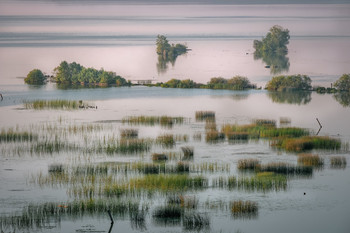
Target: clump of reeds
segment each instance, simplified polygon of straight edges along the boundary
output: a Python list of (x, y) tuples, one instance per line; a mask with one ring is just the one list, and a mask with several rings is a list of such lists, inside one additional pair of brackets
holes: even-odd
[(170, 205), (177, 205), (183, 208), (190, 209), (196, 209), (198, 206), (198, 199), (194, 196), (186, 196), (179, 194), (169, 194), (167, 198), (167, 203)]
[(181, 149), (184, 155), (183, 159), (187, 160), (189, 159), (193, 159), (194, 152), (194, 148), (189, 146), (184, 146), (186, 147), (181, 147)]
[(205, 130), (208, 131), (215, 131), (217, 130), (217, 126), (215, 121), (212, 121), (206, 120), (205, 126)]
[(138, 189), (151, 190), (160, 191), (179, 190), (196, 189), (203, 188), (207, 187), (208, 183), (207, 179), (201, 176), (191, 177), (187, 175), (183, 174), (165, 175), (161, 174), (159, 175), (147, 175), (143, 177), (139, 178), (131, 178), (129, 182), (130, 188)]
[(253, 170), (257, 167), (256, 166), (260, 164), (260, 161), (257, 159), (242, 159), (238, 160), (237, 168), (240, 170)]
[(216, 131), (207, 131), (206, 134), (206, 142), (211, 143), (213, 143), (221, 141), (225, 139), (225, 135), (223, 133)]
[(157, 125), (157, 124), (162, 126), (171, 127), (175, 124), (181, 124), (184, 122), (184, 118), (182, 117), (159, 116), (158, 116), (128, 116), (130, 117), (123, 118), (122, 121), (123, 123), (134, 124), (140, 124), (154, 126), (152, 125)]
[(178, 162), (176, 166), (175, 172), (176, 171), (178, 173), (188, 173), (189, 171), (189, 164), (187, 163), (182, 162)]
[(51, 164), (50, 166), (49, 164), (48, 171), (50, 173), (62, 173), (64, 172), (64, 168), (62, 164)]
[(277, 127), (276, 126), (276, 122), (275, 120), (267, 119), (256, 119), (253, 121), (256, 125), (261, 126)]
[(230, 165), (226, 163), (224, 164), (219, 164), (216, 162), (204, 162), (206, 163), (195, 164), (191, 164), (190, 170), (197, 173), (204, 173), (208, 172), (212, 173), (217, 172), (229, 172), (230, 170)]
[(230, 189), (241, 189), (251, 191), (257, 190), (260, 191), (268, 191), (273, 190), (277, 191), (281, 190), (285, 190), (287, 186), (287, 177), (284, 175), (277, 175), (271, 172), (261, 172), (263, 173), (258, 173), (254, 176), (250, 177), (242, 177), (238, 178), (234, 176), (224, 177), (220, 177), (213, 179), (213, 187), (225, 188)]
[(137, 138), (138, 136), (138, 130), (136, 129), (121, 129), (120, 132), (121, 137), (124, 138)]
[(244, 140), (248, 140), (249, 138), (249, 134), (246, 132), (230, 132), (226, 134), (226, 135), (228, 139), (228, 140), (239, 141)]
[(313, 172), (313, 167), (311, 166), (297, 166), (281, 162), (274, 162), (270, 163), (259, 166), (255, 169), (261, 172), (273, 172), (273, 173), (286, 175), (293, 176), (293, 175), (298, 176), (312, 176)]
[(247, 201), (237, 200), (239, 201), (234, 201), (230, 203), (230, 206), (231, 212), (234, 217), (241, 218), (254, 218), (257, 216), (258, 212), (258, 206), (257, 202), (251, 201)]
[(305, 166), (311, 166), (317, 168), (322, 168), (324, 164), (324, 159), (322, 158), (318, 155), (313, 154), (309, 154), (301, 153), (303, 154), (298, 154), (298, 163)]
[(30, 132), (16, 132), (12, 130), (14, 129), (10, 129), (6, 131), (3, 129), (0, 133), (0, 143), (3, 142), (16, 142), (27, 141), (31, 142), (37, 140), (38, 136), (37, 135)]
[(334, 150), (339, 150), (341, 147), (341, 141), (338, 139), (336, 139), (324, 136), (305, 136), (307, 137), (295, 138), (288, 138), (284, 139), (276, 145), (288, 151), (303, 151), (315, 149)]
[(183, 135), (179, 134), (178, 134), (174, 136), (176, 141), (178, 141), (187, 142), (188, 140), (188, 135), (184, 134)]
[(156, 139), (156, 143), (161, 145), (166, 148), (172, 148), (175, 144), (175, 139), (173, 134), (165, 134), (158, 136)]
[(182, 215), (182, 210), (179, 206), (175, 205), (166, 205), (168, 206), (163, 206), (159, 207), (154, 210), (153, 215), (154, 218), (171, 219), (180, 219)]
[(271, 128), (262, 129), (260, 132), (260, 136), (266, 138), (276, 138), (280, 137), (289, 138), (298, 138), (303, 136), (307, 136), (310, 134), (308, 130), (303, 128), (291, 127), (278, 128), (270, 127)]
[(78, 109), (79, 107), (80, 106), (78, 101), (70, 100), (35, 100), (33, 101), (25, 101), (24, 103), (24, 107), (27, 109), (33, 109), (37, 110), (48, 109), (58, 109), (69, 110)]
[(209, 215), (204, 214), (194, 213), (186, 213), (183, 218), (183, 228), (187, 231), (195, 231), (200, 232), (210, 227), (210, 220), (208, 216)]
[(129, 139), (123, 138), (118, 141), (119, 142), (113, 143), (108, 143), (105, 149), (105, 150), (107, 154), (118, 153), (128, 154), (145, 152), (150, 150), (151, 145), (151, 141), (147, 139)]
[(166, 154), (158, 153), (153, 153), (152, 156), (152, 160), (155, 161), (164, 161), (168, 160), (168, 156)]
[(214, 121), (215, 121), (215, 112), (213, 111), (196, 111), (195, 113), (195, 117), (196, 121), (205, 121), (209, 119), (209, 120)]
[(288, 117), (280, 117), (280, 125), (289, 125), (291, 123), (291, 119)]
[[(234, 137), (235, 133), (237, 135), (246, 135), (248, 136), (243, 136), (241, 137), (255, 138), (259, 138), (260, 136), (260, 131), (262, 130), (263, 126), (258, 126), (257, 124), (239, 125), (233, 124), (235, 125), (228, 124), (226, 124), (222, 126), (221, 131), (223, 133), (229, 138), (230, 137)], [(233, 134), (232, 135), (232, 136), (229, 135)]]
[(347, 163), (346, 158), (347, 157), (341, 156), (334, 156), (330, 158), (331, 168), (339, 169), (343, 169), (346, 168)]

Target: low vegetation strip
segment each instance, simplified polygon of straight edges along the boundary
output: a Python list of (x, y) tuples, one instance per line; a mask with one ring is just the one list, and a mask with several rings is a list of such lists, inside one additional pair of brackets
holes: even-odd
[(36, 100), (32, 101), (25, 101), (24, 103), (24, 107), (27, 109), (43, 110), (44, 109), (55, 109), (72, 110), (80, 108), (78, 107), (80, 106), (78, 101), (70, 100)]

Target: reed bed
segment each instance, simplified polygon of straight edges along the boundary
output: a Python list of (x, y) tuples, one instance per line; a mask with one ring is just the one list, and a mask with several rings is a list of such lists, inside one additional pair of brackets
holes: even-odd
[(206, 231), (206, 230), (210, 228), (210, 219), (208, 215), (207, 214), (191, 213), (185, 213), (183, 217), (183, 227), (185, 231), (198, 232)]
[(131, 178), (129, 181), (130, 188), (140, 190), (140, 189), (149, 190), (161, 191), (165, 192), (173, 190), (173, 191), (178, 190), (186, 191), (187, 190), (207, 188), (208, 186), (208, 180), (202, 176), (191, 177), (191, 176), (183, 174), (165, 175), (146, 175), (145, 177), (137, 178)]
[(215, 112), (213, 111), (196, 111), (195, 113), (195, 117), (196, 121), (206, 121), (208, 120), (215, 121)]
[(347, 162), (346, 157), (342, 156), (334, 156), (330, 158), (331, 168), (338, 169), (345, 169), (347, 164)]
[(230, 132), (226, 134), (226, 137), (229, 139), (227, 140), (236, 141), (245, 141), (249, 139), (249, 133), (245, 132)]
[(263, 192), (275, 190), (275, 191), (286, 190), (287, 186), (287, 177), (284, 175), (275, 174), (271, 172), (263, 172), (251, 177), (242, 177), (238, 178), (234, 176), (224, 177), (222, 176), (214, 179), (212, 184), (213, 188), (219, 188), (236, 189), (250, 191), (263, 191)]
[(341, 147), (341, 141), (338, 139), (331, 138), (326, 136), (304, 136), (306, 137), (296, 138), (286, 138), (281, 140), (274, 145), (281, 148), (282, 148), (288, 151), (300, 152), (314, 149), (331, 150), (339, 150)]
[(260, 165), (256, 167), (256, 170), (260, 172), (272, 172), (277, 174), (281, 174), (291, 176), (312, 176), (313, 172), (313, 167), (311, 166), (296, 166), (294, 165), (281, 162), (272, 162), (274, 163), (269, 163), (264, 165)]
[(13, 142), (30, 142), (35, 141), (38, 139), (38, 135), (34, 134), (30, 132), (17, 132), (13, 131), (13, 129), (6, 130), (2, 129), (0, 133), (0, 143)]
[(224, 140), (225, 139), (225, 135), (223, 133), (216, 131), (207, 131), (206, 134), (206, 138), (205, 138), (207, 143), (216, 143)]
[(33, 101), (25, 101), (24, 103), (24, 107), (27, 109), (43, 110), (44, 109), (54, 109), (71, 110), (78, 109), (80, 105), (78, 101), (70, 100), (35, 100)]
[(150, 150), (152, 143), (153, 142), (149, 139), (127, 139), (123, 138), (121, 139), (115, 143), (108, 143), (105, 149), (106, 153), (109, 154), (119, 153), (126, 154), (130, 154), (146, 152)]
[(152, 156), (152, 160), (155, 161), (166, 161), (168, 160), (168, 156), (166, 154), (160, 153), (153, 153)]
[(253, 201), (247, 201), (237, 200), (239, 201), (234, 201), (230, 203), (230, 207), (232, 215), (236, 218), (256, 218), (258, 214), (258, 203)]
[(70, 202), (49, 202), (42, 204), (31, 204), (23, 208), (22, 213), (18, 215), (8, 216), (0, 216), (0, 225), (4, 228), (10, 228), (22, 230), (36, 229), (40, 229), (53, 224), (58, 225), (61, 221), (62, 217), (66, 217), (75, 219), (76, 218), (88, 215), (107, 215), (107, 211), (109, 211), (114, 215), (120, 217), (124, 217), (138, 212), (140, 208), (144, 211), (148, 211), (148, 207), (137, 202), (129, 200), (103, 199), (90, 199), (86, 200), (77, 200)]
[(324, 159), (319, 156), (320, 155), (313, 154), (309, 154), (301, 153), (303, 154), (298, 154), (298, 164), (300, 164), (304, 166), (311, 166), (315, 168), (322, 168), (324, 165)]
[(265, 126), (272, 127), (276, 127), (276, 122), (275, 120), (267, 119), (256, 119), (252, 122), (255, 122), (253, 123), (259, 126)]
[(137, 138), (138, 136), (138, 130), (136, 129), (121, 129), (120, 132), (120, 136), (123, 138)]
[(197, 132), (193, 134), (193, 140), (197, 141), (201, 141), (202, 140), (202, 136), (201, 132)]
[(172, 194), (167, 196), (167, 204), (170, 205), (177, 205), (183, 208), (190, 209), (196, 209), (198, 206), (199, 201), (198, 200), (195, 196), (187, 196), (179, 194)]
[(240, 170), (255, 170), (256, 166), (260, 165), (260, 161), (257, 159), (241, 159), (239, 160), (238, 161), (237, 168)]
[(184, 117), (180, 117), (160, 116), (130, 116), (122, 119), (122, 123), (127, 123), (133, 125), (150, 125), (148, 126), (160, 125), (166, 127), (171, 127), (176, 124), (183, 124), (184, 120)]
[(211, 121), (207, 120), (205, 124), (205, 130), (208, 131), (217, 131), (217, 126), (215, 121)]
[(190, 170), (191, 172), (200, 173), (211, 173), (222, 172), (226, 172), (226, 173), (230, 172), (230, 165), (226, 163), (224, 164), (219, 164), (216, 162), (202, 162), (204, 163), (196, 164), (191, 164), (190, 166)]
[(264, 138), (276, 138), (280, 137), (297, 138), (310, 135), (310, 132), (306, 129), (294, 127), (286, 127), (282, 128), (268, 128), (261, 131), (260, 136)]
[(181, 149), (184, 155), (183, 159), (187, 160), (192, 159), (193, 159), (194, 153), (194, 147), (186, 146), (185, 147), (181, 147)]
[(174, 135), (172, 134), (165, 134), (158, 136), (156, 139), (156, 143), (166, 148), (172, 148), (174, 147), (176, 142), (175, 139)]

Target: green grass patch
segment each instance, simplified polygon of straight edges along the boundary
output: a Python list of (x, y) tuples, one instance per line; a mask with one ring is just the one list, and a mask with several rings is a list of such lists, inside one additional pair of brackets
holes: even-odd
[(341, 141), (338, 139), (331, 138), (326, 136), (304, 136), (306, 137), (296, 138), (287, 138), (278, 140), (276, 146), (286, 150), (288, 151), (299, 152), (315, 149), (332, 150), (339, 150), (341, 147)]

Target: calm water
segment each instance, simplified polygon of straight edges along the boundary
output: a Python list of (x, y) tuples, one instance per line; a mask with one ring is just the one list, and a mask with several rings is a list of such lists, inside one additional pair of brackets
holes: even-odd
[[(344, 73), (349, 73), (350, 55), (350, 5), (252, 5), (248, 6), (192, 5), (161, 6), (117, 5), (106, 2), (97, 6), (92, 3), (82, 6), (75, 4), (19, 1), (15, 2), (3, 1), (0, 5), (0, 92), (5, 96), (0, 105), (0, 129), (37, 130), (43, 137), (54, 138), (42, 129), (49, 126), (63, 128), (75, 125), (100, 125), (102, 130), (82, 135), (60, 135), (68, 141), (82, 143), (83, 138), (90, 142), (112, 135), (119, 135), (119, 130), (128, 127), (120, 122), (123, 117), (138, 115), (159, 115), (182, 116), (188, 120), (183, 124), (169, 129), (159, 127), (137, 126), (139, 137), (156, 137), (165, 133), (188, 134), (190, 139), (186, 142), (180, 142), (170, 151), (179, 152), (182, 146), (193, 146), (195, 150), (194, 164), (209, 163), (228, 164), (230, 171), (216, 174), (203, 174), (210, 179), (220, 175), (241, 175), (236, 169), (239, 158), (258, 158), (264, 163), (277, 161), (297, 164), (297, 154), (273, 150), (267, 141), (252, 141), (242, 144), (233, 144), (226, 141), (216, 144), (209, 144), (204, 141), (205, 123), (195, 122), (194, 111), (205, 110), (215, 111), (218, 130), (225, 123), (246, 124), (257, 118), (273, 119), (278, 122), (281, 117), (290, 118), (292, 126), (307, 128), (316, 133), (319, 127), (316, 118), (324, 125), (319, 134), (341, 139), (344, 144), (350, 143), (350, 110), (348, 98), (342, 101), (332, 95), (320, 95), (315, 93), (288, 95), (274, 95), (263, 90), (241, 91), (167, 89), (145, 87), (78, 89), (61, 90), (51, 83), (43, 87), (30, 87), (23, 84), (23, 77), (34, 68), (39, 68), (49, 74), (62, 60), (75, 61), (85, 66), (114, 71), (129, 80), (150, 79), (163, 82), (172, 78), (189, 79), (204, 83), (214, 76), (230, 77), (234, 75), (244, 75), (259, 86), (264, 86), (272, 75), (262, 62), (253, 60), (252, 40), (261, 38), (271, 26), (278, 24), (290, 30), (291, 36), (288, 55), (290, 66), (286, 74), (309, 74), (315, 84), (328, 86)], [(188, 191), (185, 195), (198, 197), (199, 205), (195, 212), (209, 216), (210, 226), (199, 231), (204, 232), (349, 232), (350, 196), (349, 165), (342, 169), (330, 169), (330, 157), (336, 155), (345, 156), (349, 162), (349, 151), (315, 151), (326, 161), (323, 169), (314, 171), (313, 176), (308, 178), (290, 178), (286, 191), (253, 192), (210, 188), (200, 191)], [(78, 152), (32, 154), (27, 151), (21, 152), (20, 148), (30, 147), (30, 143), (2, 143), (0, 153), (0, 216), (20, 215), (23, 208), (30, 203), (38, 204), (48, 202), (74, 200), (67, 193), (67, 187), (40, 187), (31, 182), (41, 171), (46, 176), (50, 164), (60, 163), (69, 166), (107, 162), (150, 162), (150, 153), (161, 152), (162, 148), (154, 147), (148, 154), (127, 156), (123, 155), (109, 156), (103, 153), (89, 154)], [(63, 217), (59, 223), (51, 222), (42, 229), (22, 229), (15, 232), (108, 232), (110, 224), (106, 213), (75, 218)], [(154, 199), (142, 197), (144, 201), (152, 204), (145, 220), (146, 229), (133, 225), (129, 217), (118, 217), (111, 232), (187, 232), (180, 223), (165, 223), (153, 221), (152, 211), (166, 202), (162, 196)], [(154, 42), (157, 34), (165, 34), (172, 43), (186, 43), (192, 50), (187, 54), (178, 57), (174, 65), (169, 64), (168, 70), (158, 70)], [(50, 110), (38, 111), (23, 109), (23, 101), (37, 99), (57, 99), (86, 100), (99, 109), (71, 111)], [(232, 217), (227, 205), (232, 200), (255, 200), (259, 206), (258, 217), (251, 219), (239, 219)], [(208, 201), (225, 207), (208, 208), (204, 205)], [(202, 141), (193, 140), (194, 133), (202, 133)], [(2, 226), (5, 232), (13, 230), (7, 226)]]

